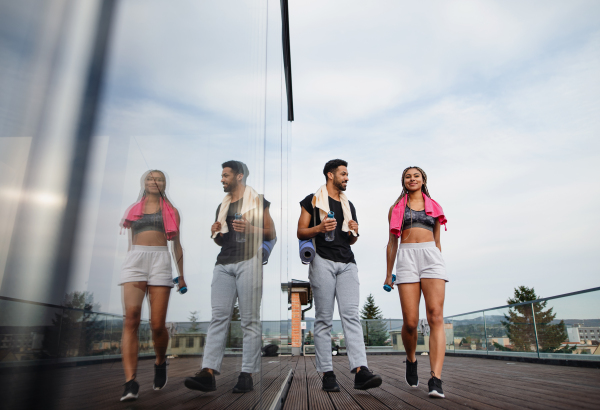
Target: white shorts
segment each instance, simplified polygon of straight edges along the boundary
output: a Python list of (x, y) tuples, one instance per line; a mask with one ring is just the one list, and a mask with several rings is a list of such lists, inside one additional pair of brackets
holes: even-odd
[(410, 283), (418, 283), (422, 278), (442, 279), (449, 282), (445, 267), (445, 263), (440, 250), (436, 247), (435, 242), (426, 242), (424, 243), (412, 243), (400, 244), (397, 255), (396, 270), (396, 279), (395, 284)]
[(147, 246), (133, 245), (127, 255), (122, 267), (120, 285), (129, 282), (136, 282), (141, 281), (146, 282), (150, 286), (164, 286), (173, 287), (171, 259), (167, 246)]

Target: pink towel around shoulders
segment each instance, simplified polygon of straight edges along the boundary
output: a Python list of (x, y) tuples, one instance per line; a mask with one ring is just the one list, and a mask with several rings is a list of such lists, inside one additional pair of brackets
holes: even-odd
[[(404, 196), (393, 209), (390, 224), (390, 232), (400, 238), (402, 231), (402, 226), (405, 208), (407, 203), (407, 196)], [(425, 211), (427, 215), (438, 219), (441, 225), (444, 225), (446, 231), (447, 230), (446, 225), (447, 221), (442, 208), (438, 203), (423, 193)]]
[[(169, 203), (161, 198), (160, 201), (160, 205), (162, 210), (163, 222), (167, 239), (167, 240), (171, 240), (178, 234), (179, 230), (178, 228), (174, 209)], [(144, 197), (130, 208), (122, 222), (122, 226), (125, 228), (130, 228), (133, 221), (138, 220), (143, 217), (143, 213), (146, 197)]]

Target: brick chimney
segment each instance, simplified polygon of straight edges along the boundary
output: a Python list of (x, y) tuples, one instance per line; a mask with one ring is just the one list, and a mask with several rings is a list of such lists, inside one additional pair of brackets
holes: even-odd
[(291, 321), (292, 343), (292, 354), (296, 355), (300, 355), (302, 345), (301, 328), (301, 315), (302, 317), (301, 307), (300, 294), (296, 292), (292, 292), (291, 297), (291, 307), (292, 315)]
[(304, 320), (302, 306), (308, 305), (308, 307), (304, 309), (304, 311), (311, 310), (313, 301), (312, 298), (312, 291), (309, 282), (293, 279), (290, 282), (281, 284), (281, 290), (288, 293), (288, 302), (291, 306), (290, 308), (292, 313), (291, 318), (291, 339), (292, 355), (300, 355), (302, 351), (302, 338), (301, 321)]

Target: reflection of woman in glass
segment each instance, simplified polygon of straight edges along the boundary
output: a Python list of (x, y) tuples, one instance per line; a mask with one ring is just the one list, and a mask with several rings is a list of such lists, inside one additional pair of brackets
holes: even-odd
[(171, 260), (166, 241), (172, 241), (172, 250), (179, 274), (180, 287), (186, 286), (183, 276), (183, 251), (180, 243), (179, 214), (167, 198), (165, 193), (166, 183), (165, 173), (157, 170), (147, 171), (142, 180), (143, 188), (142, 198), (129, 209), (122, 223), (123, 227), (131, 229), (131, 245), (122, 269), (120, 285), (123, 285), (123, 302), (125, 314), (122, 342), (122, 358), (126, 381), (125, 388), (121, 401), (138, 398), (139, 384), (135, 381), (138, 357), (138, 331), (144, 297), (148, 295), (150, 306), (150, 322), (154, 347), (156, 355), (154, 383), (153, 388), (157, 390), (161, 389), (167, 384), (167, 371), (166, 354), (169, 338), (165, 323), (170, 292), (173, 286)]
[[(431, 330), (429, 344), (431, 375), (429, 382), (429, 396), (443, 398), (441, 375), (446, 347), (443, 313), (445, 294), (445, 284), (448, 280), (444, 261), (441, 253), (440, 226), (447, 223), (441, 206), (430, 197), (427, 187), (427, 176), (421, 168), (409, 167), (403, 171), (402, 178), (403, 191), (389, 211), (390, 230), (387, 251), (387, 275), (385, 283), (393, 288), (394, 283), (398, 285), (403, 318), (402, 339), (407, 354), (406, 367), (406, 382), (413, 387), (418, 387), (417, 363), (415, 355), (417, 340), (417, 328), (419, 320), (419, 304), (422, 291), (425, 301), (428, 323)], [(397, 252), (396, 273), (396, 281), (392, 283), (392, 270)], [(398, 237), (402, 242), (398, 249)]]

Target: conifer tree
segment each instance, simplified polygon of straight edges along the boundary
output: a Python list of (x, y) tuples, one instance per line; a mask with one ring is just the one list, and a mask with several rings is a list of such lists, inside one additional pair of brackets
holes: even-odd
[(188, 319), (192, 324), (190, 328), (189, 327), (188, 332), (196, 332), (199, 330), (198, 321), (198, 315), (197, 317), (198, 311), (190, 311), (190, 316)]
[[(565, 348), (560, 349), (561, 344), (568, 340), (568, 335), (566, 331), (566, 327), (563, 320), (558, 323), (552, 323), (556, 317), (556, 313), (553, 313), (553, 308), (547, 308), (547, 301), (533, 303), (533, 311), (532, 304), (519, 305), (509, 309), (509, 313), (504, 315), (506, 321), (502, 321), (512, 345), (514, 351), (520, 351), (529, 352), (535, 349), (536, 339), (536, 335), (534, 329), (534, 318), (540, 352), (549, 353), (557, 352), (564, 353), (571, 353), (573, 349)], [(539, 299), (533, 287), (520, 286), (514, 290), (514, 297), (506, 300), (509, 305), (532, 301)]]
[(366, 346), (384, 346), (388, 338), (387, 325), (383, 320), (383, 315), (379, 307), (375, 303), (374, 296), (370, 293), (361, 311), (361, 317), (363, 320), (363, 330)]

